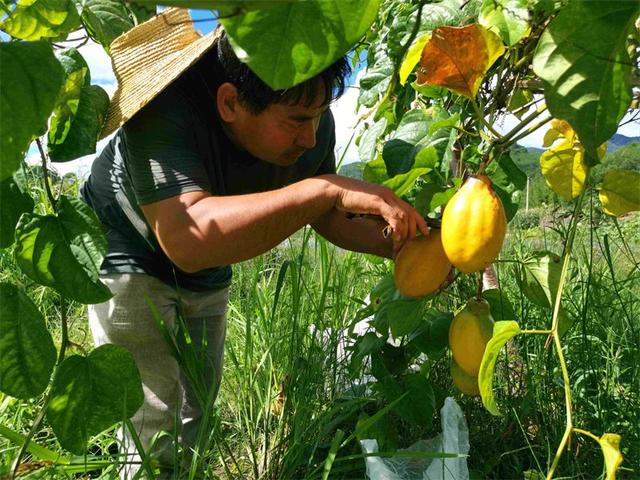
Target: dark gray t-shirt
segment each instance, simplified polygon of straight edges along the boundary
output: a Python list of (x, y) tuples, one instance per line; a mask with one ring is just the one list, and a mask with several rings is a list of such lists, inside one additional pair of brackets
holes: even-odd
[(335, 142), (334, 120), (329, 111), (321, 118), (315, 147), (305, 152), (294, 165), (282, 167), (259, 160), (234, 146), (222, 130), (215, 109), (211, 86), (206, 83), (196, 64), (121, 128), (93, 163), (90, 176), (80, 191), (86, 202), (93, 207), (105, 227), (109, 247), (100, 273), (122, 273), (145, 272), (169, 284), (195, 291), (223, 288), (229, 285), (231, 278), (231, 266), (217, 267), (190, 274), (180, 270), (165, 255), (144, 218), (140, 206), (192, 191), (203, 191), (222, 196), (273, 190), (312, 176), (335, 172), (334, 146)]

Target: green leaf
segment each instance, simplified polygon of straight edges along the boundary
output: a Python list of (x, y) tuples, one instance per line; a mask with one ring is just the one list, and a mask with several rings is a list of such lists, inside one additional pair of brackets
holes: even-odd
[(435, 397), (433, 389), (428, 379), (420, 373), (410, 373), (402, 378), (394, 391), (384, 393), (395, 393), (394, 397), (387, 399), (391, 402), (406, 392), (407, 394), (392, 410), (407, 422), (414, 425), (427, 427), (432, 425), (435, 408)]
[[(522, 268), (518, 280), (519, 285), (523, 293), (534, 303), (550, 310), (553, 308), (558, 290), (562, 266), (560, 257), (554, 253), (543, 251), (541, 252), (534, 252), (526, 259), (522, 263)], [(572, 323), (572, 319), (568, 317), (562, 305), (561, 304), (559, 314), (559, 332), (561, 336), (569, 329)]]
[(502, 291), (498, 289), (489, 289), (482, 292), (482, 296), (489, 304), (491, 314), (495, 321), (508, 320), (512, 320), (518, 318), (513, 307)]
[(479, 21), (480, 24), (496, 32), (508, 46), (512, 46), (519, 42), (530, 30), (529, 22), (530, 18), (528, 10), (528, 0), (483, 0)]
[(82, 16), (85, 27), (91, 37), (106, 48), (108, 49), (113, 40), (133, 27), (134, 24), (125, 5), (122, 1), (114, 0), (86, 0), (83, 5)]
[(384, 302), (376, 313), (376, 320), (380, 320), (388, 322), (392, 335), (397, 338), (411, 333), (422, 321), (422, 312), (424, 308), (424, 304), (419, 300), (401, 298)]
[(635, 0), (575, 0), (570, 2), (551, 22), (541, 37), (533, 59), (533, 71), (543, 80), (546, 103), (553, 117), (569, 122), (578, 135), (585, 148), (587, 165), (597, 164), (597, 148), (606, 141), (616, 132), (618, 123), (629, 106), (632, 97), (631, 84), (633, 65), (626, 48), (627, 36), (640, 11), (640, 3)]
[(14, 253), (16, 261), (24, 273), (38, 283), (54, 288), (67, 297), (83, 303), (101, 303), (112, 297), (111, 293), (107, 287), (100, 282), (98, 272), (107, 248), (106, 241), (99, 222), (94, 212), (81, 200), (62, 197), (58, 203), (59, 212), (57, 216), (44, 216), (32, 214), (24, 214), (21, 218), (16, 230), (17, 246)]
[(503, 154), (495, 161), (490, 164), (486, 171), (487, 175), (491, 178), (494, 189), (502, 202), (505, 209), (505, 212), (508, 222), (514, 217), (517, 211), (525, 189), (527, 181), (527, 176), (513, 161), (508, 154)]
[(373, 159), (376, 153), (376, 149), (378, 140), (385, 132), (388, 123), (387, 118), (383, 117), (372, 125), (363, 133), (358, 146), (358, 151), (361, 161), (368, 162)]
[(240, 60), (247, 64), (267, 85), (276, 90), (289, 88), (317, 75), (347, 53), (366, 33), (377, 15), (380, 0), (336, 0), (330, 1), (311, 0), (303, 2), (293, 2), (275, 5), (265, 9), (249, 11), (244, 14), (221, 18), (221, 22), (229, 35), (231, 43)]
[(499, 321), (494, 324), (493, 335), (491, 339), (486, 345), (478, 376), (478, 382), (483, 403), (486, 409), (492, 414), (498, 416), (500, 414), (495, 403), (493, 391), (493, 375), (496, 361), (500, 351), (507, 341), (522, 332), (518, 324), (514, 321)]
[(64, 40), (68, 33), (80, 27), (80, 18), (74, 0), (19, 0), (16, 7), (7, 18), (0, 24), (0, 28), (13, 37), (24, 40), (34, 41), (51, 38)]
[(109, 106), (109, 96), (101, 87), (94, 85), (82, 87), (76, 114), (71, 118), (67, 133), (61, 142), (54, 138), (54, 143), (49, 142), (49, 154), (52, 161), (61, 162), (72, 160), (84, 155), (95, 153), (97, 140)]
[(410, 336), (410, 341), (422, 352), (426, 354), (432, 360), (441, 356), (449, 344), (448, 339), (449, 328), (454, 316), (452, 312), (441, 312), (432, 309), (426, 312), (424, 316), (425, 319), (423, 325), (416, 334)]
[(458, 187), (446, 188), (434, 183), (428, 183), (423, 185), (416, 198), (415, 208), (425, 216), (428, 214), (435, 211), (439, 207), (446, 204), (451, 199), (458, 189)]
[(359, 84), (360, 90), (358, 100), (358, 104), (369, 108), (374, 106), (384, 94), (389, 86), (391, 80), (395, 70), (395, 66), (388, 56), (383, 54), (376, 57), (375, 63), (368, 67), (366, 71), (361, 78)]
[(47, 120), (52, 111), (63, 81), (63, 69), (53, 53), (52, 47), (45, 41), (27, 43), (19, 42), (4, 42), (0, 43), (0, 110), (0, 118), (12, 121), (0, 120), (0, 180), (7, 178), (16, 170), (34, 136), (42, 134), (46, 127)]
[(397, 175), (382, 184), (386, 186), (394, 191), (396, 195), (401, 197), (406, 194), (415, 186), (416, 182), (421, 176), (426, 174), (432, 170), (431, 168), (414, 168), (406, 173)]
[(602, 183), (599, 189), (599, 198), (602, 204), (604, 212), (609, 215), (616, 216), (620, 216), (632, 211), (636, 211), (640, 210), (640, 173), (632, 170), (610, 170), (604, 175)]
[(390, 178), (387, 174), (387, 168), (384, 161), (381, 155), (375, 159), (371, 161), (366, 163), (365, 167), (363, 172), (364, 180), (371, 183), (382, 184)]
[(349, 368), (351, 375), (355, 377), (360, 374), (360, 372), (364, 358), (372, 354), (380, 351), (384, 346), (386, 342), (385, 338), (380, 337), (374, 332), (368, 332), (363, 335), (358, 337), (351, 349), (352, 353)]
[(80, 53), (74, 48), (61, 52), (58, 57), (65, 72), (65, 79), (63, 87), (59, 95), (51, 120), (48, 135), (49, 148), (57, 144), (62, 144), (65, 140), (70, 130), (72, 122), (77, 112), (83, 87), (90, 84), (90, 74), (88, 65)]
[(52, 389), (51, 401), (47, 409), (47, 418), (62, 447), (76, 454), (85, 454), (88, 439), (117, 422), (132, 417), (142, 404), (144, 399), (139, 372), (131, 353), (122, 347), (110, 344), (106, 344), (95, 349), (86, 357), (75, 355), (67, 358), (60, 365)]
[(15, 239), (15, 227), (20, 217), (23, 213), (33, 211), (34, 203), (32, 199), (20, 186), (12, 176), (0, 182), (0, 248), (5, 248), (13, 244)]
[(32, 301), (20, 290), (14, 285), (7, 283), (0, 283), (0, 359), (0, 390), (14, 397), (25, 399), (34, 397), (42, 393), (48, 384), (56, 359), (56, 351), (50, 334), (46, 326), (44, 318)]
[(416, 154), (420, 149), (415, 147), (428, 136), (429, 127), (432, 122), (431, 118), (426, 115), (424, 111), (417, 109), (406, 113), (402, 118), (398, 126), (391, 139), (385, 143), (382, 154), (387, 170), (389, 177), (409, 172), (414, 164)]

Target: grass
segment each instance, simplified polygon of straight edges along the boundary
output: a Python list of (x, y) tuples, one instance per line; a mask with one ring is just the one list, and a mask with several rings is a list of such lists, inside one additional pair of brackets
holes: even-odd
[[(374, 393), (354, 395), (344, 349), (345, 332), (362, 306), (362, 302), (388, 267), (384, 264), (368, 262), (366, 256), (340, 251), (306, 230), (270, 253), (237, 266), (230, 300), (224, 379), (208, 428), (203, 432), (193, 461), (183, 472), (185, 478), (265, 479), (322, 478), (326, 471), (329, 478), (364, 478), (364, 462), (354, 434), (358, 420), (379, 410), (382, 405)], [(572, 386), (576, 426), (600, 435), (606, 432), (621, 433), (625, 461), (619, 477), (632, 479), (640, 475), (640, 434), (636, 428), (640, 423), (640, 341), (640, 285), (638, 215), (618, 224), (587, 211), (578, 232), (564, 304), (573, 325), (563, 339)], [(546, 471), (565, 428), (564, 402), (558, 362), (553, 351), (541, 336), (520, 336), (509, 344), (497, 370), (497, 393), (503, 417), (491, 417), (477, 399), (456, 396), (465, 413), (469, 427), (471, 447), (469, 465), (476, 478), (522, 478), (522, 471)], [(73, 478), (84, 462), (97, 466), (90, 478), (116, 478), (116, 469), (98, 462), (112, 462), (116, 447), (113, 428), (93, 440), (89, 458), (73, 460), (81, 466), (61, 468), (39, 464), (27, 457), (26, 466), (41, 467), (28, 478)], [(501, 258), (518, 260), (531, 251), (546, 249), (561, 254), (567, 226), (560, 220), (548, 228), (512, 228)], [(522, 328), (548, 328), (551, 312), (531, 303), (522, 293), (513, 262), (499, 263), (497, 270), (503, 293), (512, 304)], [(589, 438), (574, 436), (568, 452), (562, 457), (557, 478), (597, 479), (603, 467), (598, 445)], [(59, 305), (52, 291), (31, 285), (14, 270), (5, 253), (0, 253), (3, 279), (23, 283), (46, 316), (54, 336), (58, 341)], [(0, 424), (25, 436), (39, 410), (39, 399), (22, 402), (0, 395)], [(473, 278), (461, 278), (436, 301), (442, 309), (454, 310), (476, 292)], [(445, 395), (456, 395), (450, 384), (447, 357), (432, 361), (428, 375), (436, 391), (437, 411)], [(68, 314), (72, 320), (71, 339), (77, 352), (92, 348), (82, 306), (70, 304)], [(437, 414), (432, 427), (418, 428), (399, 427), (402, 445), (433, 436), (439, 430)], [(6, 474), (17, 450), (16, 445), (0, 437), (0, 478)], [(34, 440), (52, 451), (62, 453), (50, 429), (45, 424)]]

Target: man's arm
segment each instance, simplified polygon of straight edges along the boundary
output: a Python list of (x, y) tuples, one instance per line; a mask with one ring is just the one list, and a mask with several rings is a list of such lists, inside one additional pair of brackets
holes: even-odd
[(346, 217), (345, 213), (333, 208), (311, 225), (316, 232), (337, 246), (352, 251), (368, 253), (387, 258), (394, 258), (394, 245), (392, 239), (383, 237), (383, 231), (387, 224), (383, 219), (378, 221), (365, 218), (356, 218), (350, 219)]
[(276, 190), (252, 194), (217, 197), (204, 192), (187, 193), (142, 206), (143, 213), (167, 256), (181, 269), (187, 272), (194, 272), (206, 268), (234, 263), (254, 257), (274, 247), (303, 226), (314, 223), (333, 209), (352, 212), (379, 215), (393, 228), (392, 240), (395, 250), (408, 238), (413, 238), (417, 229), (425, 233), (429, 230), (424, 220), (412, 207), (398, 198), (387, 188), (335, 175), (324, 175), (304, 180)]

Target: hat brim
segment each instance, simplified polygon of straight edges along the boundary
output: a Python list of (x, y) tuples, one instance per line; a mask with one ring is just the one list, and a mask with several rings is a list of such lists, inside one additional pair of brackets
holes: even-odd
[(183, 9), (170, 8), (150, 20), (136, 27), (114, 41), (111, 47), (111, 57), (118, 85), (110, 104), (99, 138), (104, 138), (121, 126), (166, 88), (213, 46), (220, 35), (218, 30), (203, 36), (196, 32), (187, 11)]

